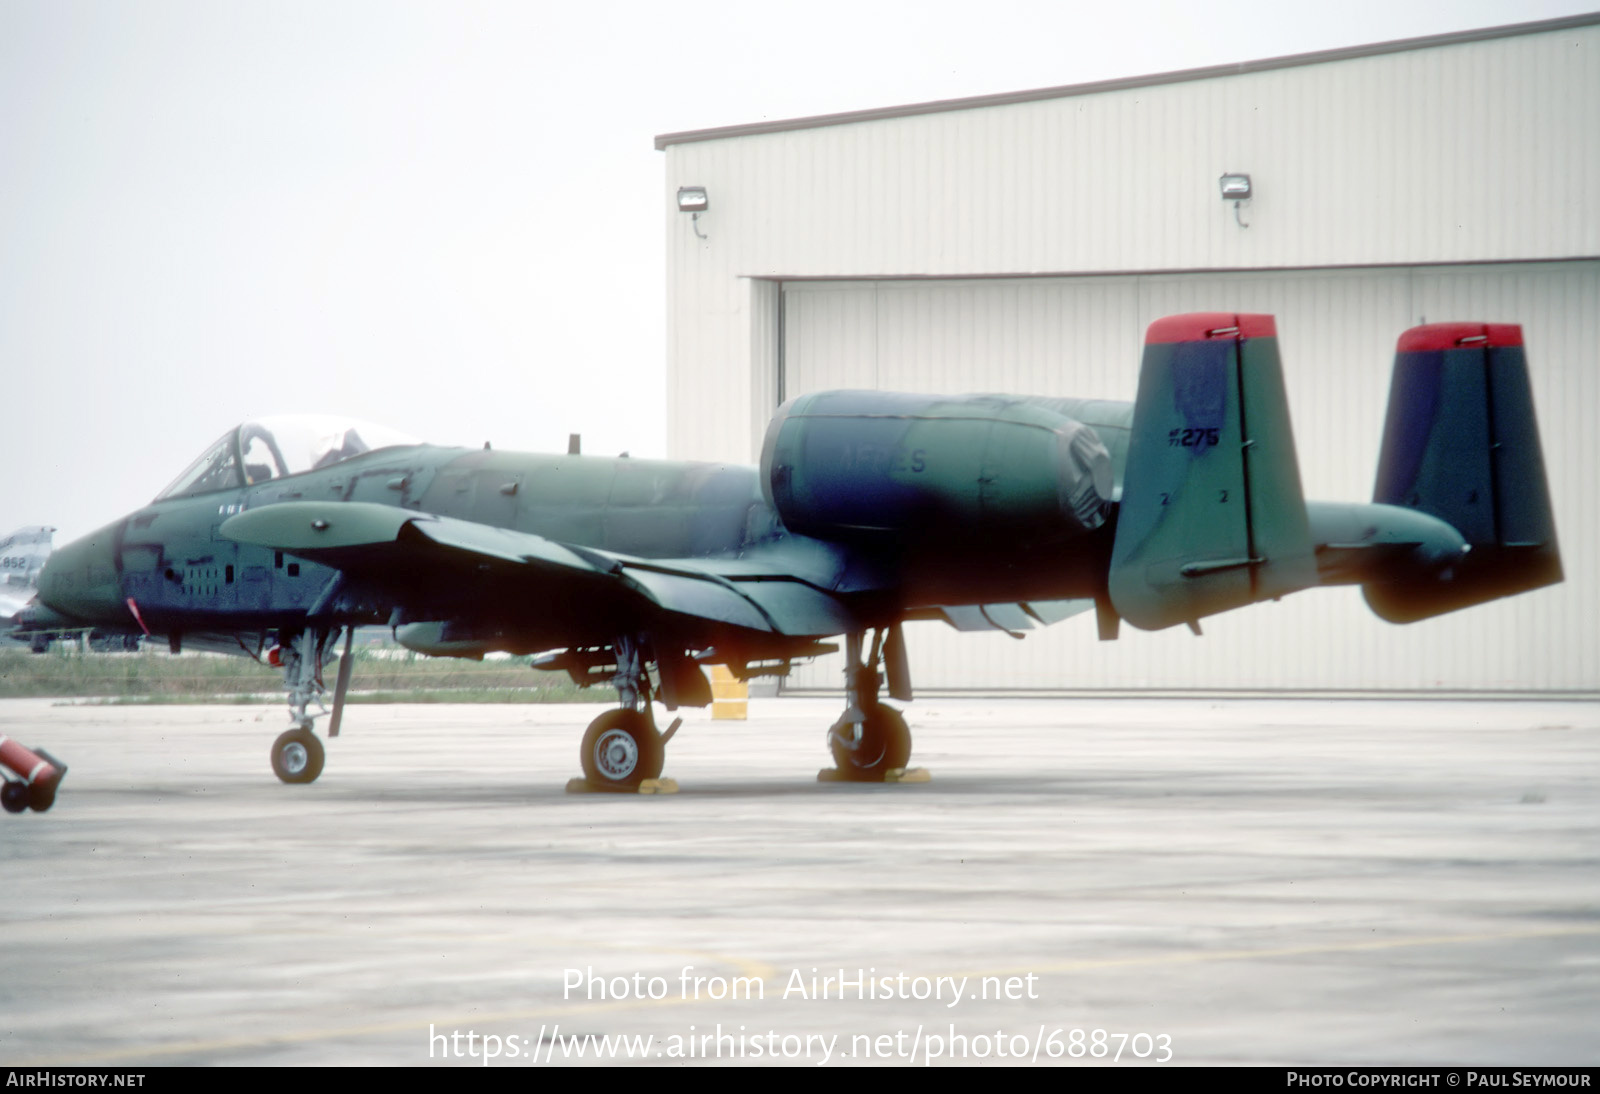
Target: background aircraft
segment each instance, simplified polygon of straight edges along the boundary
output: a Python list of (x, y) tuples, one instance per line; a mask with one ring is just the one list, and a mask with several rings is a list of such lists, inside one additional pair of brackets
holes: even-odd
[[(36, 596), (38, 577), (52, 550), (54, 528), (47, 526), (23, 526), (0, 541), (0, 630), (9, 629), (12, 621)], [(29, 636), (28, 640), (38, 649), (40, 639)]]
[[(0, 541), (0, 637), (27, 643), (35, 654), (46, 652), (53, 640), (87, 640), (90, 648), (100, 652), (126, 651), (138, 649), (139, 636), (120, 629), (125, 621), (119, 620), (118, 626), (108, 632), (84, 627), (72, 621), (58, 618), (36, 602), (39, 575), (52, 552), (54, 528), (47, 526), (24, 526)], [(46, 622), (53, 620), (62, 625), (53, 630)]]
[[(902, 622), (937, 617), (961, 629), (1022, 630), (1094, 608), (1102, 638), (1116, 638), (1122, 618), (1143, 630), (1164, 628), (1317, 585), (1359, 583), (1375, 612), (1395, 623), (1421, 619), (1562, 580), (1519, 327), (1470, 323), (1418, 326), (1400, 337), (1373, 502), (1308, 502), (1303, 499), (1272, 317), (1211, 313), (1170, 317), (1150, 325), (1134, 403), (994, 395), (955, 397), (862, 391), (806, 394), (784, 404), (769, 426), (759, 468), (430, 447), (369, 424), (314, 417), (250, 421), (225, 434), (148, 506), (56, 552), (40, 579), (41, 625), (99, 625), (165, 636), (172, 647), (228, 648), (284, 666), (292, 725), (272, 746), (273, 770), (288, 783), (316, 779), (325, 753), (313, 727), (338, 638), (362, 624), (387, 624), (406, 646), (431, 654), (544, 653), (537, 663), (617, 688), (619, 707), (596, 718), (582, 738), (582, 769), (593, 784), (628, 788), (660, 774), (666, 742), (652, 711), (710, 702), (702, 664), (725, 663), (740, 677), (779, 674), (842, 634), (846, 653), (845, 709), (827, 735), (835, 762), (849, 778), (880, 779), (909, 760), (912, 740), (900, 713), (879, 698), (912, 699)], [(350, 662), (341, 659), (327, 735), (337, 735)]]

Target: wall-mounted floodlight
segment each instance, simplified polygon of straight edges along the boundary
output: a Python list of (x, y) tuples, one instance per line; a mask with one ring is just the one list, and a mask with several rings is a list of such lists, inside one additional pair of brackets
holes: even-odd
[(1236, 222), (1242, 227), (1248, 228), (1250, 226), (1241, 220), (1240, 207), (1243, 201), (1250, 200), (1252, 196), (1252, 185), (1250, 175), (1243, 173), (1226, 173), (1220, 176), (1219, 183), (1222, 200), (1234, 202)]
[(706, 188), (702, 186), (683, 186), (677, 190), (677, 203), (679, 211), (692, 214), (692, 226), (697, 237), (707, 239), (698, 229), (698, 220), (700, 215), (709, 210), (709, 197)]

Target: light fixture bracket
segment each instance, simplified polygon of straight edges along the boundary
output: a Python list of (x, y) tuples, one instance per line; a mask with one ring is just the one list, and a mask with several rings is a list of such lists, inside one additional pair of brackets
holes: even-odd
[(1246, 173), (1225, 173), (1219, 177), (1219, 187), (1223, 201), (1233, 201), (1236, 223), (1242, 228), (1248, 228), (1249, 224), (1242, 220), (1241, 211), (1242, 203), (1251, 199), (1253, 192), (1251, 177)]

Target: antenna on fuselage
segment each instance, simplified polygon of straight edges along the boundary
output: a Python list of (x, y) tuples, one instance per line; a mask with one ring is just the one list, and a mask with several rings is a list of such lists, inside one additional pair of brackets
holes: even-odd
[(570, 433), (569, 437), (567, 453), (570, 455), (581, 455), (581, 434), (577, 433)]

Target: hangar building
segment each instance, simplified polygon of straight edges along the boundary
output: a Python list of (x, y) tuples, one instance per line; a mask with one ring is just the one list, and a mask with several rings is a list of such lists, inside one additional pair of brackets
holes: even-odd
[[(1092, 612), (1017, 641), (1004, 634), (959, 635), (933, 622), (907, 628), (914, 680), (920, 688), (1600, 694), (1600, 80), (1600, 14), (1136, 78), (663, 135), (668, 269), (668, 438), (673, 457), (754, 463), (767, 417), (785, 398), (816, 389), (851, 387), (950, 393), (1009, 392), (1132, 400), (1145, 326), (1168, 313), (1238, 310), (1276, 314), (1306, 497), (1340, 500), (1370, 499), (1396, 336), (1421, 322), (1480, 320), (1523, 324), (1566, 574), (1565, 584), (1403, 628), (1376, 619), (1353, 588), (1322, 589), (1208, 619), (1201, 639), (1182, 628), (1097, 642)], [(792, 685), (837, 687), (840, 663), (826, 659), (795, 674)], [(1227, 172), (1250, 175), (1249, 201), (1224, 201), (1218, 182)], [(677, 191), (704, 186), (709, 206), (697, 216), (678, 210)]]

